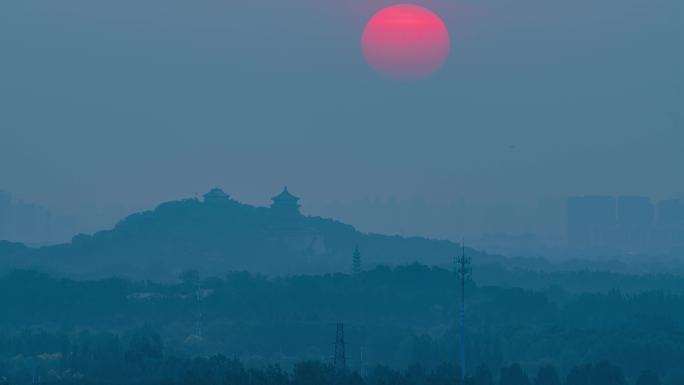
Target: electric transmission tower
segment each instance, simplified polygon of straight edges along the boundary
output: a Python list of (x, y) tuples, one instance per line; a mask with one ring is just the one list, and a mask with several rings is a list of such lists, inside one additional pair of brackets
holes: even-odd
[(459, 321), (460, 333), (460, 345), (459, 343), (460, 355), (461, 384), (465, 383), (466, 368), (465, 349), (465, 287), (466, 281), (470, 279), (472, 271), (470, 258), (466, 257), (464, 243), (462, 242), (462, 251), (461, 256), (456, 259), (457, 271), (460, 281), (461, 296)]
[(341, 380), (344, 375), (346, 371), (346, 349), (344, 335), (344, 323), (337, 323), (336, 328), (336, 336), (334, 353), (333, 366), (333, 381), (334, 385), (338, 385), (342, 382)]

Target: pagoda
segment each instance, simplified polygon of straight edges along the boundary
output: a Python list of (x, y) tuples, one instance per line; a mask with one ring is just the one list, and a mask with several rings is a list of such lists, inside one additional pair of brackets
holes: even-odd
[(283, 191), (272, 199), (271, 209), (272, 209), (274, 214), (279, 217), (290, 217), (297, 216), (301, 215), (299, 211), (300, 204), (298, 202), (299, 198), (293, 195), (288, 191), (287, 187), (284, 187)]

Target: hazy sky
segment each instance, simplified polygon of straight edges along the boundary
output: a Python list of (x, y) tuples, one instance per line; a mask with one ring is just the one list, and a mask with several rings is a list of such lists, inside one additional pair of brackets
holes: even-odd
[[(332, 0), (1, 0), (0, 5), (0, 187), (21, 198), (70, 213), (97, 206), (151, 207), (160, 201), (192, 196), (218, 185), (239, 200), (263, 205), (285, 184), (304, 199), (305, 211), (353, 220), (371, 230), (399, 231), (390, 210), (372, 210), (374, 200), (407, 202), (401, 230), (440, 235), (491, 230), (517, 232), (544, 228), (562, 212), (563, 197), (573, 194), (639, 194), (662, 198), (684, 196), (684, 3), (680, 0), (537, 0), (419, 1), (442, 16), (452, 36), (452, 51), (445, 68), (427, 80), (400, 82), (381, 78), (366, 66), (358, 43), (366, 20), (390, 1)], [(360, 212), (349, 209), (358, 203), (372, 208)]]

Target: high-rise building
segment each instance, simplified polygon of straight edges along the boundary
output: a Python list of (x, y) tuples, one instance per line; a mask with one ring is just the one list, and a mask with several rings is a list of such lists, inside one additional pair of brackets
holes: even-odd
[(622, 196), (618, 198), (618, 222), (620, 226), (629, 227), (645, 227), (652, 226), (654, 222), (654, 206), (649, 197), (633, 196)]
[(572, 244), (582, 247), (598, 247), (605, 246), (610, 244), (610, 237), (616, 226), (617, 221), (616, 198), (608, 196), (580, 196), (568, 198), (567, 206), (568, 214), (568, 241)]
[(658, 203), (658, 222), (660, 225), (671, 226), (684, 226), (684, 203), (680, 200), (663, 200)]
[(656, 207), (649, 197), (637, 196), (621, 196), (617, 198), (601, 196), (568, 197), (568, 239), (571, 244), (580, 248), (595, 248), (612, 253), (617, 252), (628, 254), (646, 254), (671, 253), (676, 250), (684, 250), (684, 202), (677, 200), (668, 200), (660, 201), (657, 206), (657, 222), (656, 218)]
[(618, 222), (619, 228), (615, 235), (615, 246), (624, 252), (631, 253), (642, 253), (654, 247), (654, 239), (655, 233), (653, 228), (655, 216), (655, 210), (650, 198), (638, 196), (620, 196), (618, 199)]

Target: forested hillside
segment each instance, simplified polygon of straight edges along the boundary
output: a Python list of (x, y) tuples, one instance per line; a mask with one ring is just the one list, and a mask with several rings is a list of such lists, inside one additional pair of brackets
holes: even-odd
[[(267, 277), (246, 273), (232, 273), (224, 276), (201, 278), (196, 272), (186, 271), (178, 283), (159, 283), (112, 278), (93, 281), (59, 279), (29, 271), (18, 271), (0, 278), (0, 308), (7, 309), (0, 321), (3, 338), (12, 340), (22, 336), (34, 336), (34, 348), (22, 354), (26, 357), (59, 352), (61, 342), (41, 334), (71, 336), (83, 333), (123, 333), (143, 327), (158, 333), (168, 354), (188, 357), (220, 354), (238, 358), (250, 367), (278, 364), (287, 369), (304, 360), (328, 361), (331, 355), (336, 323), (344, 322), (346, 330), (348, 360), (350, 367), (364, 373), (379, 364), (401, 369), (417, 363), (431, 371), (443, 363), (456, 362), (458, 336), (455, 326), (458, 293), (456, 275), (448, 270), (414, 265), (394, 268), (380, 267), (354, 275), (342, 274), (311, 276)], [(566, 285), (541, 287), (546, 278), (536, 272), (537, 282), (525, 276), (529, 283), (541, 288), (533, 289), (480, 285), (476, 269), (475, 280), (467, 286), (467, 353), (471, 367), (486, 366), (496, 373), (501, 368), (516, 363), (532, 373), (543, 365), (552, 365), (565, 376), (575, 366), (608, 360), (619, 367), (628, 378), (635, 378), (643, 370), (653, 370), (665, 379), (684, 380), (681, 370), (684, 354), (684, 279), (673, 277), (637, 277), (605, 275), (599, 291), (573, 291), (571, 287), (597, 279), (590, 272), (567, 274)], [(15, 350), (4, 356), (5, 365), (14, 366)], [(649, 289), (639, 289), (633, 282), (649, 283)], [(511, 273), (509, 280), (514, 283), (516, 275)]]
[[(353, 227), (331, 219), (305, 216), (297, 213), (291, 217), (279, 217), (271, 208), (251, 206), (227, 198), (217, 201), (192, 199), (163, 203), (154, 210), (131, 215), (118, 223), (113, 229), (74, 237), (71, 243), (34, 249), (5, 242), (0, 245), (0, 260), (4, 268), (29, 268), (81, 278), (99, 278), (120, 275), (134, 278), (166, 280), (173, 279), (184, 269), (193, 268), (205, 273), (226, 273), (233, 270), (246, 270), (269, 274), (325, 273), (347, 271), (351, 268), (351, 255), (357, 246), (362, 250), (366, 266), (403, 264), (417, 262), (432, 265), (448, 266), (456, 255), (461, 252), (460, 245), (447, 241), (361, 233)], [(503, 262), (504, 258), (487, 255), (468, 248), (469, 256), (477, 257), (477, 263)]]

